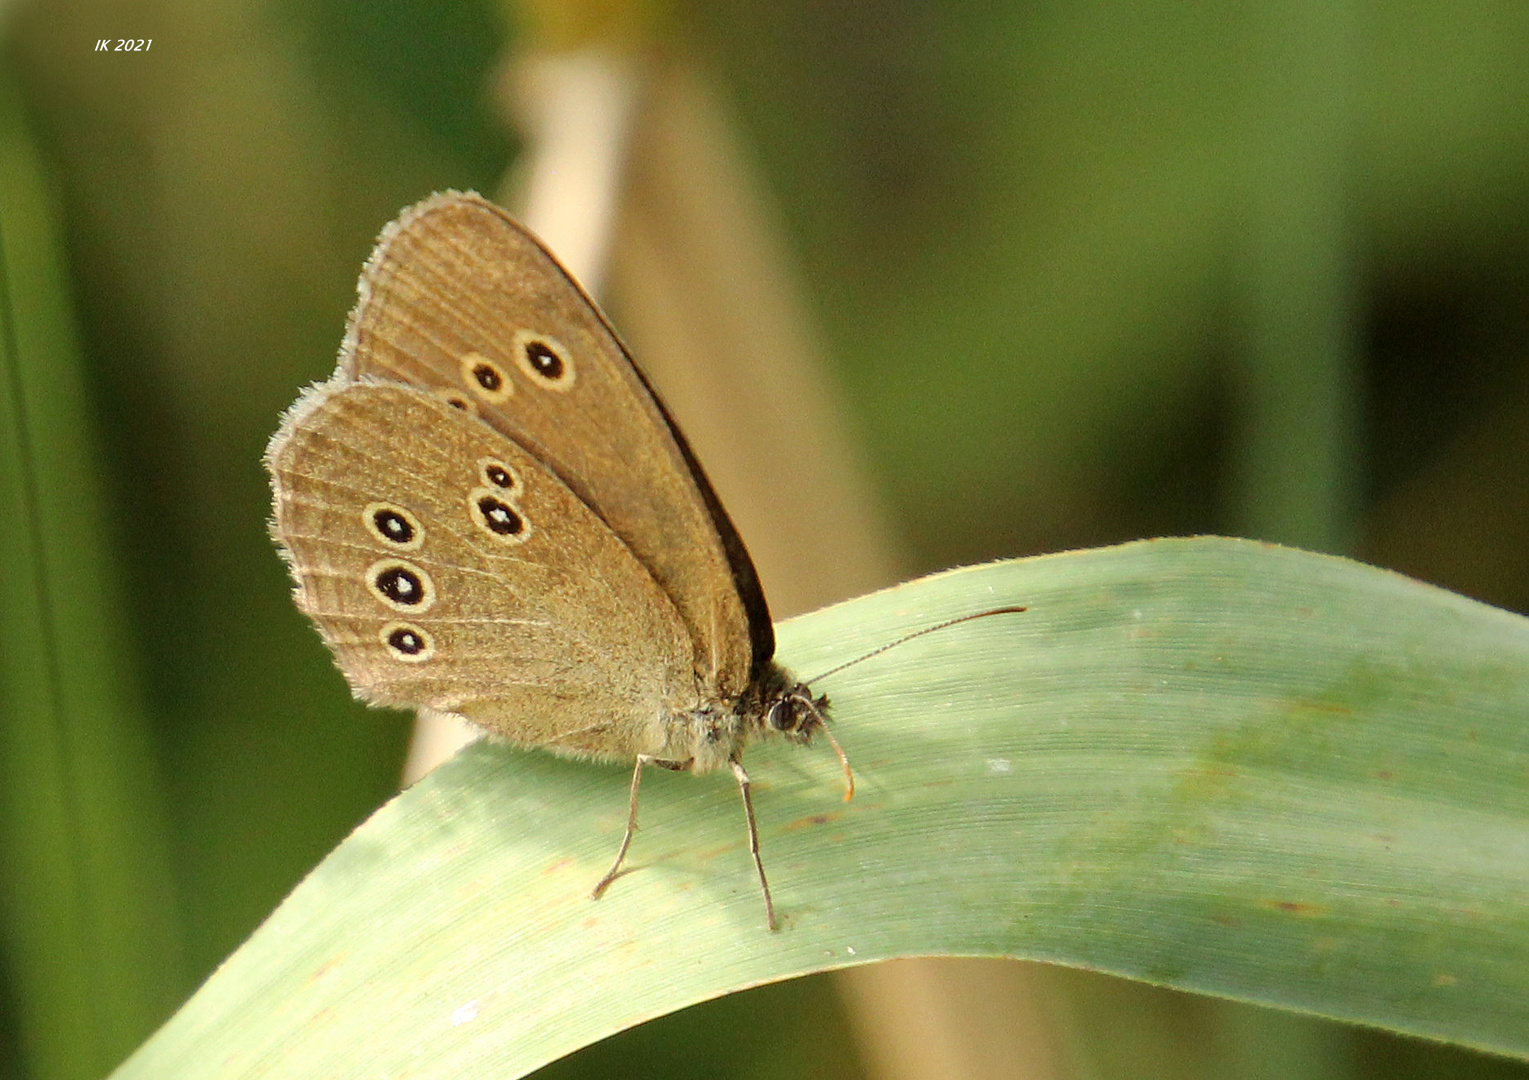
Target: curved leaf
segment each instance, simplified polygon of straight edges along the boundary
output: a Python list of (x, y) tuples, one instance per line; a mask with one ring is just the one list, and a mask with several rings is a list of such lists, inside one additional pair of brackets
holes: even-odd
[(785, 929), (768, 934), (729, 777), (648, 776), (630, 870), (596, 903), (587, 894), (612, 855), (625, 817), (626, 772), (490, 745), (475, 746), (387, 805), (334, 852), (161, 1032), (117, 1076), (514, 1076), (644, 1019), (749, 985), (893, 956), (952, 954), (1039, 958), (1523, 1055), (1529, 1043), (1529, 620), (1351, 561), (1243, 541), (1211, 538), (1146, 542), (953, 571), (828, 609), (781, 627), (782, 657), (809, 674), (943, 618), (999, 605), (1027, 603), (1028, 613), (975, 620), (910, 642), (829, 678), (838, 735), (858, 774), (858, 797), (844, 805), (832, 754), (768, 744), (750, 750), (764, 850)]

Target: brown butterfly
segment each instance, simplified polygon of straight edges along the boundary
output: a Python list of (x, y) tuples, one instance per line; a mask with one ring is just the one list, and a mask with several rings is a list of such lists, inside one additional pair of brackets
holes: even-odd
[[(335, 375), (305, 392), (286, 414), (266, 453), (274, 491), (274, 534), (296, 581), (296, 602), (318, 627), (357, 697), (373, 704), (456, 714), (506, 740), (575, 757), (634, 762), (627, 827), (614, 863), (593, 891), (598, 897), (618, 873), (635, 829), (640, 781), (645, 764), (700, 773), (728, 766), (739, 784), (769, 927), (777, 927), (741, 753), (754, 737), (777, 733), (801, 744), (824, 728), (828, 702), (775, 663), (771, 617), (750, 557), (684, 438), (598, 308), (545, 248), (507, 213), (476, 195), (447, 192), (410, 208), (385, 229), (363, 272)], [(838, 744), (827, 735), (844, 768), (849, 799), (854, 781)]]

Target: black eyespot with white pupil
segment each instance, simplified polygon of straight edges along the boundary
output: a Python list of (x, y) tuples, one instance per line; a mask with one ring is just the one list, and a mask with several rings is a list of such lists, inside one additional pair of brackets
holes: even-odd
[(402, 622), (394, 622), (382, 627), (378, 638), (395, 660), (407, 663), (422, 663), (431, 659), (435, 653), (435, 644), (431, 634), (418, 626)]
[(483, 472), (484, 477), (491, 484), (506, 491), (515, 487), (515, 478), (508, 468), (496, 462), (489, 462), (484, 465)]
[(534, 328), (525, 328), (516, 333), (512, 355), (516, 365), (525, 376), (541, 389), (564, 393), (573, 389), (578, 373), (574, 356), (566, 346), (555, 338)]
[(498, 363), (478, 352), (470, 351), (459, 356), (459, 369), (461, 382), (474, 398), (490, 404), (501, 404), (512, 395), (513, 387), (507, 373)]
[(383, 559), (372, 564), (366, 571), (365, 584), (374, 599), (396, 610), (419, 614), (429, 610), (436, 601), (435, 586), (429, 575), (416, 564), (397, 559)]
[[(516, 501), (517, 496), (498, 487), (479, 486), (472, 489), (467, 496), (465, 508), (472, 521), (483, 534), (500, 544), (520, 544), (525, 542), (533, 532), (532, 522)], [(486, 478), (493, 479), (493, 471), (497, 463), (490, 460), (482, 463), (480, 471)], [(519, 477), (505, 469), (508, 478), (517, 491), (521, 487)]]
[(545, 343), (540, 341), (530, 341), (525, 346), (526, 359), (534, 372), (551, 382), (562, 379), (565, 369), (564, 362), (558, 354)]
[(424, 601), (425, 593), (423, 582), (419, 575), (407, 567), (392, 565), (378, 571), (373, 580), (376, 590), (396, 604), (408, 606), (418, 605)]
[(368, 504), (362, 511), (361, 519), (369, 535), (389, 547), (402, 550), (416, 550), (425, 543), (425, 529), (417, 517), (405, 507), (391, 502), (380, 501)]
[(396, 544), (407, 544), (416, 536), (414, 526), (398, 511), (386, 507), (372, 512), (372, 523), (381, 537)]
[(491, 495), (482, 495), (477, 500), (477, 507), (484, 523), (490, 531), (500, 536), (511, 537), (517, 536), (524, 531), (524, 520), (516, 510), (503, 500)]
[(482, 362), (472, 367), (472, 376), (483, 389), (491, 393), (499, 391), (504, 386), (504, 378), (501, 372), (494, 366), (486, 362)]

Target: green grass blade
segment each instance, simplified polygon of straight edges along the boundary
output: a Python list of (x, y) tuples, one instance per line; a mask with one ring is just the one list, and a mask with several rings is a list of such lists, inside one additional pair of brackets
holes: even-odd
[(763, 844), (785, 930), (767, 934), (730, 779), (654, 773), (645, 781), (642, 823), (626, 873), (598, 903), (586, 897), (613, 852), (624, 817), (626, 771), (480, 744), (391, 802), (337, 849), (118, 1076), (512, 1077), (639, 1021), (745, 986), (897, 955), (954, 954), (1032, 957), (1524, 1055), (1529, 1042), (1529, 621), (1381, 570), (1274, 546), (1212, 538), (1148, 542), (954, 571), (838, 606), (781, 627), (783, 658), (807, 676), (919, 626), (993, 605), (1028, 603), (1028, 613), (977, 620), (911, 642), (828, 679), (840, 739), (858, 773), (858, 797), (844, 805), (831, 753), (769, 744), (750, 750)]

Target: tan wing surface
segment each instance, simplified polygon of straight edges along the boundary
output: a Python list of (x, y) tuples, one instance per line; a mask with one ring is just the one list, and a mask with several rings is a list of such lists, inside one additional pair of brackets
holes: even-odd
[(298, 606), (315, 621), (357, 696), (376, 704), (427, 708), (459, 714), (514, 742), (626, 760), (664, 744), (663, 714), (695, 706), (696, 688), (689, 639), (675, 607), (624, 543), (569, 489), (522, 448), (437, 397), (402, 385), (337, 378), (309, 390), (289, 411), (267, 454), (275, 495), (274, 532), (293, 570)]
[(449, 193), (433, 197), (407, 211), (384, 232), (364, 271), (341, 358), (341, 369), (354, 377), (376, 376), (421, 387), (472, 411), (546, 464), (630, 547), (677, 609), (693, 645), (694, 667), (725, 699), (742, 692), (753, 665), (774, 653), (768, 612), (747, 554), (686, 445), (599, 311), (542, 245), (503, 211), (475, 195)]

